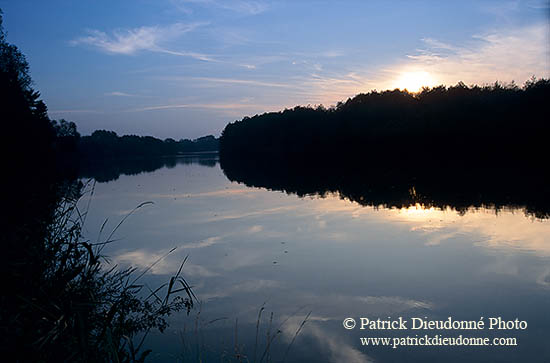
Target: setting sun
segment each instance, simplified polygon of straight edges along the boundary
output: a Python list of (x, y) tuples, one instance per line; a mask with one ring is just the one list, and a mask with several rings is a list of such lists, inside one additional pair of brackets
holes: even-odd
[(404, 90), (406, 89), (410, 92), (416, 92), (420, 91), (423, 86), (430, 87), (436, 85), (436, 80), (428, 72), (424, 71), (409, 71), (401, 73), (399, 77), (395, 82), (395, 87)]

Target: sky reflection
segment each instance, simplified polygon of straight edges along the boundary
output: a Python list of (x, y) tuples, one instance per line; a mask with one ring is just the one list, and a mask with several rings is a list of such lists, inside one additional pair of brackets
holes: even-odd
[[(550, 318), (538, 316), (550, 304), (550, 221), (530, 218), (520, 211), (479, 209), (460, 212), (415, 206), (399, 209), (365, 207), (333, 195), (305, 198), (229, 182), (219, 168), (188, 164), (132, 176), (121, 176), (118, 180), (96, 185), (86, 226), (89, 235), (94, 237), (104, 219), (108, 217), (111, 228), (121, 219), (123, 214), (144, 201), (154, 201), (126, 220), (114, 237), (123, 238), (107, 248), (112, 263), (146, 268), (174, 247), (178, 248), (153, 267), (146, 281), (154, 286), (176, 270), (184, 257), (190, 255), (183, 272), (201, 301), (200, 320), (205, 324), (203, 334), (227, 334), (229, 341), (234, 333), (235, 318), (240, 323), (243, 342), (253, 338), (259, 309), (266, 303), (265, 320), (272, 310), (275, 322), (282, 325), (280, 346), (272, 353), (282, 355), (309, 310), (312, 315), (297, 339), (293, 359), (321, 361), (314, 351), (330, 362), (347, 361), (365, 362), (396, 359), (399, 355), (388, 356), (388, 352), (366, 350), (358, 344), (357, 335), (341, 328), (341, 320), (349, 316), (423, 316), (477, 319), (481, 316), (506, 316), (528, 320), (530, 325), (521, 346), (505, 360), (531, 349), (544, 349), (539, 339), (534, 337), (536, 332), (550, 328)], [(193, 318), (176, 316), (171, 327), (173, 334), (183, 329)], [(225, 328), (204, 322), (225, 317)], [(412, 360), (427, 359), (424, 352), (416, 352)], [(172, 350), (162, 345), (168, 338), (158, 338), (164, 352)]]

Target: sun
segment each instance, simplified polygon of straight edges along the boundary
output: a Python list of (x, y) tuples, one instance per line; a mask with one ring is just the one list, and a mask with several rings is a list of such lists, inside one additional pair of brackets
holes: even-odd
[(410, 92), (416, 92), (420, 91), (422, 87), (431, 87), (436, 85), (436, 81), (428, 72), (424, 71), (407, 71), (401, 73), (399, 77), (395, 82), (396, 87), (402, 90), (406, 90)]

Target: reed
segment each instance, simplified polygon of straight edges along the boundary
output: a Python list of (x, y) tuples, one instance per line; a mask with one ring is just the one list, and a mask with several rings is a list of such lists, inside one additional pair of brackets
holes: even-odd
[[(33, 267), (32, 281), (19, 281), (25, 288), (16, 289), (14, 295), (17, 305), (7, 326), (13, 333), (18, 361), (143, 362), (151, 351), (144, 349), (145, 338), (152, 329), (165, 330), (168, 325), (166, 318), (174, 312), (185, 310), (188, 314), (196, 299), (191, 287), (183, 277), (182, 272), (186, 259), (181, 264), (178, 271), (164, 284), (153, 290), (140, 282), (141, 277), (158, 261), (139, 274), (135, 268), (120, 269), (116, 266), (108, 267), (107, 258), (102, 252), (105, 245), (114, 241), (111, 237), (130, 214), (150, 203), (141, 203), (118, 224), (105, 241), (92, 243), (83, 239), (82, 230), (88, 210), (81, 211), (77, 205), (82, 193), (66, 193), (57, 206), (53, 219), (46, 229), (44, 241), (36, 240), (34, 248), (40, 253), (29, 253), (19, 273), (25, 273), (25, 266)], [(94, 194), (92, 185), (90, 194)]]
[[(182, 346), (182, 352), (177, 358), (177, 362), (203, 362), (207, 361), (259, 363), (292, 361), (291, 349), (310, 317), (311, 311), (306, 314), (294, 332), (289, 335), (288, 329), (283, 329), (290, 319), (295, 318), (303, 311), (303, 307), (281, 320), (276, 319), (274, 311), (265, 316), (266, 303), (262, 303), (257, 314), (255, 324), (242, 323), (238, 317), (231, 319), (227, 317), (222, 317), (210, 320), (200, 320), (201, 311), (196, 312), (196, 317), (193, 330), (188, 332), (185, 325), (179, 333)], [(208, 331), (215, 331), (220, 340), (210, 338), (206, 345), (203, 334)], [(196, 343), (193, 347), (186, 343), (194, 339)], [(283, 331), (287, 332), (286, 338), (282, 341)]]

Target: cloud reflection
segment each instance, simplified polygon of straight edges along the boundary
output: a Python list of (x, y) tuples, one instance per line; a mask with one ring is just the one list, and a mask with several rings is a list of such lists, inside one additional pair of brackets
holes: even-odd
[[(326, 328), (323, 328), (312, 321), (308, 321), (305, 326), (300, 332), (299, 339), (308, 338), (313, 339), (317, 346), (318, 350), (323, 351), (328, 358), (329, 362), (369, 363), (374, 361), (370, 357), (353, 347), (340, 336), (328, 333)], [(302, 317), (292, 317), (287, 320), (285, 324), (281, 327), (285, 339), (290, 343), (296, 332), (299, 328), (304, 318)]]
[[(134, 267), (143, 270), (148, 269), (150, 274), (157, 275), (168, 275), (176, 273), (178, 268), (182, 261), (182, 256), (176, 256), (170, 255), (166, 256), (167, 251), (151, 251), (140, 249), (139, 250), (118, 252), (118, 254), (110, 258), (112, 265), (118, 265), (124, 267)], [(195, 265), (189, 262), (186, 262), (183, 269), (184, 274), (191, 276), (202, 277), (210, 277), (217, 276), (218, 274), (201, 265)]]
[(521, 215), (521, 212), (509, 210), (470, 209), (460, 214), (456, 211), (450, 209), (442, 210), (434, 208), (425, 208), (420, 205), (399, 209), (379, 209), (371, 207), (363, 207), (356, 203), (332, 196), (318, 200), (313, 206), (319, 214), (346, 214), (356, 219), (365, 219), (398, 224), (408, 226), (411, 232), (420, 234), (425, 236), (427, 246), (437, 245), (452, 238), (462, 235), (473, 235), (477, 245), (493, 249), (514, 252), (529, 252), (546, 257), (550, 256), (550, 221), (543, 221)]

